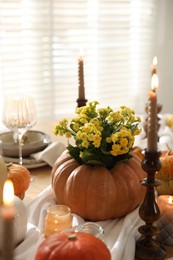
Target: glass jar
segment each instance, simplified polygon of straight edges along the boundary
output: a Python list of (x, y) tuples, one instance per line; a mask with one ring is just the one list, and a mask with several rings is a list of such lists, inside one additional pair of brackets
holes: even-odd
[(91, 234), (100, 239), (103, 239), (104, 231), (102, 227), (98, 224), (91, 222), (86, 222), (86, 223), (79, 225), (75, 230), (75, 232), (83, 232)]
[(60, 232), (64, 230), (69, 229), (72, 227), (72, 218), (71, 209), (68, 207), (64, 205), (52, 205), (47, 209), (47, 213), (45, 219), (45, 226), (44, 233), (45, 237), (47, 237), (55, 233)]

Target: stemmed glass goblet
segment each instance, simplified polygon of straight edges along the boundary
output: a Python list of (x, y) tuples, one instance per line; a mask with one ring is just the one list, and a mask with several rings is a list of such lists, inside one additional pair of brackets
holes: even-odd
[(5, 100), (3, 110), (2, 122), (7, 128), (13, 132), (13, 136), (17, 136), (18, 141), (19, 155), (19, 164), (22, 165), (22, 138), (25, 133), (35, 125), (37, 121), (36, 114), (36, 109), (34, 100), (31, 96), (27, 95), (16, 95), (12, 96), (8, 96)]

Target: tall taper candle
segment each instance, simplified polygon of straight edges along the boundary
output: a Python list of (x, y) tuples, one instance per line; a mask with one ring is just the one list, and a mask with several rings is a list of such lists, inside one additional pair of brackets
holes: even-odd
[(85, 96), (84, 81), (84, 62), (82, 57), (81, 55), (78, 59), (78, 75), (79, 89), (78, 88), (79, 92), (79, 100), (85, 100)]
[(4, 185), (3, 198), (3, 205), (1, 209), (2, 223), (2, 259), (5, 260), (13, 260), (14, 242), (13, 236), (14, 231), (13, 228), (13, 223), (15, 215), (15, 209), (13, 205), (14, 201), (14, 188), (12, 183), (10, 180), (6, 180)]
[(152, 84), (152, 89), (148, 94), (149, 97), (148, 102), (148, 113), (147, 132), (147, 151), (150, 152), (156, 152), (157, 150), (158, 132), (157, 113), (157, 95), (155, 91), (157, 89), (158, 85), (158, 78), (156, 74), (153, 74), (152, 79), (151, 86)]

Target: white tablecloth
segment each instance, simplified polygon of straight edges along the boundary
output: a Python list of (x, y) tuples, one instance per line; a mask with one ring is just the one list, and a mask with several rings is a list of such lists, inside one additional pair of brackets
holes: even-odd
[[(125, 217), (118, 219), (113, 219), (105, 221), (97, 222), (103, 227), (104, 231), (104, 241), (110, 250), (112, 256), (112, 260), (133, 260), (135, 251), (135, 241), (140, 235), (138, 231), (138, 227), (143, 223), (138, 214), (138, 208), (132, 212)], [(28, 220), (28, 227), (26, 237), (24, 241), (15, 249), (15, 260), (34, 260), (34, 255), (39, 245), (44, 239), (44, 221), (47, 208), (51, 205), (56, 203), (53, 194), (51, 186), (50, 186), (42, 192), (34, 201), (29, 204), (27, 208)], [(74, 214), (73, 215), (73, 226), (76, 226), (84, 222), (82, 218)]]

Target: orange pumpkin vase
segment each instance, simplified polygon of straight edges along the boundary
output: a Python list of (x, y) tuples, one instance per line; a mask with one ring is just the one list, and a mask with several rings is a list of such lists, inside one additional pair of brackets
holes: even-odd
[(52, 170), (52, 186), (57, 203), (64, 204), (71, 208), (72, 212), (77, 214), (85, 219), (93, 221), (100, 221), (118, 217), (125, 216), (141, 204), (144, 198), (146, 190), (144, 186), (142, 186), (140, 182), (146, 175), (141, 166), (141, 157), (139, 155), (139, 150), (131, 152), (132, 158), (116, 163), (112, 169), (108, 169), (102, 166), (95, 166), (87, 164), (80, 164), (65, 151), (56, 161)]

